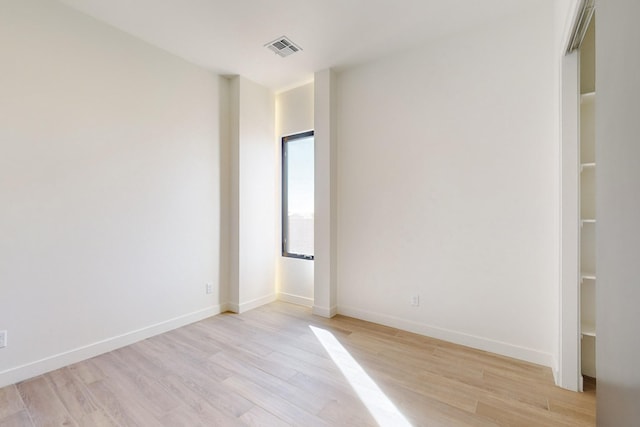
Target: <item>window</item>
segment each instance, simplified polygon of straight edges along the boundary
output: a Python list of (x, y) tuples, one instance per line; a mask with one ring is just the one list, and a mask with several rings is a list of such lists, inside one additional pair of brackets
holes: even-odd
[(309, 131), (303, 133), (282, 137), (282, 256), (314, 260), (314, 131)]

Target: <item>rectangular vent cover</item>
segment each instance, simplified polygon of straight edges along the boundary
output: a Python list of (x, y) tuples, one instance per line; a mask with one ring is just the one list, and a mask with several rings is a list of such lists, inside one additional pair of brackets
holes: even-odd
[(299, 46), (295, 45), (291, 40), (284, 36), (282, 36), (264, 45), (266, 47), (278, 55), (282, 57), (286, 57), (303, 49)]

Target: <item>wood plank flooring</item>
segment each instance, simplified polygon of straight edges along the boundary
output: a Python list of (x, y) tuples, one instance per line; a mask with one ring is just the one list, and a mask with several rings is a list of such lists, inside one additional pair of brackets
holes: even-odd
[(376, 426), (377, 422), (311, 330), (310, 325), (331, 332), (413, 426), (595, 426), (595, 385), (590, 383), (586, 393), (573, 393), (554, 386), (551, 372), (548, 368), (341, 316), (326, 319), (311, 315), (309, 309), (281, 302), (276, 302), (240, 315), (227, 313), (178, 329), (0, 390), (0, 426), (288, 426)]

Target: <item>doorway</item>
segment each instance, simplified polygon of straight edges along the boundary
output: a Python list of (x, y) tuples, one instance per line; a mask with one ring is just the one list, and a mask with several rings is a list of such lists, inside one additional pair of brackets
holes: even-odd
[(562, 134), (561, 163), (561, 260), (560, 325), (560, 336), (559, 369), (557, 383), (562, 387), (576, 391), (591, 390), (595, 388), (595, 356), (596, 322), (595, 314), (596, 256), (595, 245), (596, 241), (595, 182), (596, 167), (595, 146), (595, 24), (593, 0), (583, 0), (580, 4), (567, 51), (562, 63)]

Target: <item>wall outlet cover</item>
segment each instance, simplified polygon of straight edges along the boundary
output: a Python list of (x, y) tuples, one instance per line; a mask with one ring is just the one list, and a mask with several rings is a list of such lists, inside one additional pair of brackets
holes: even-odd
[(7, 331), (5, 330), (1, 331), (0, 332), (0, 348), (3, 348), (7, 346)]

